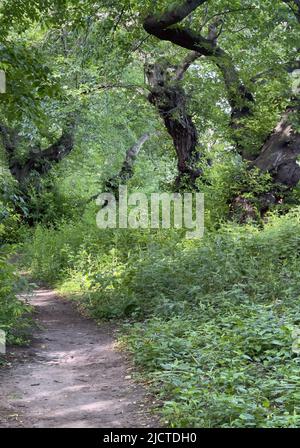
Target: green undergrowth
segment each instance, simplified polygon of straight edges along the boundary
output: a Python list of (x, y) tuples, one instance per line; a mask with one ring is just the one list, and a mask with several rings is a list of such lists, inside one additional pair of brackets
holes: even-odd
[[(7, 346), (12, 345), (22, 345), (28, 342), (32, 322), (30, 314), (32, 310), (28, 303), (24, 299), (20, 300), (16, 294), (28, 288), (27, 282), (15, 273), (15, 268), (9, 261), (10, 251), (2, 246), (0, 249), (0, 330), (4, 332)], [(5, 362), (5, 356), (0, 354), (0, 365)]]
[(77, 292), (76, 296), (82, 309), (97, 319), (124, 319), (123, 344), (131, 353), (139, 371), (162, 401), (161, 413), (171, 427), (300, 427), (300, 348), (299, 344), (300, 324), (300, 210), (296, 209), (283, 217), (271, 216), (263, 229), (255, 226), (224, 225), (218, 231), (208, 232), (202, 240), (185, 240), (180, 233), (169, 231), (101, 231), (89, 223), (88, 217), (84, 217), (80, 223), (64, 223), (57, 229), (36, 228), (31, 242), (24, 246), (27, 262), (35, 276), (54, 282), (66, 293)]

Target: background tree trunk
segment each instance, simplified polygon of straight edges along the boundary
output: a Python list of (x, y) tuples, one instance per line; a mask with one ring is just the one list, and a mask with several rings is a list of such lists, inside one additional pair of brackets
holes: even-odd
[[(126, 184), (131, 177), (133, 176), (134, 172), (134, 164), (139, 153), (144, 144), (149, 140), (152, 134), (147, 132), (142, 135), (133, 146), (129, 148), (126, 152), (124, 160), (119, 173), (114, 176), (110, 178), (105, 182), (103, 191), (108, 193), (113, 193), (117, 199), (119, 191), (119, 185)], [(88, 200), (88, 204), (94, 200), (96, 200), (100, 193), (97, 193)], [(107, 204), (104, 204), (103, 207), (104, 208)]]

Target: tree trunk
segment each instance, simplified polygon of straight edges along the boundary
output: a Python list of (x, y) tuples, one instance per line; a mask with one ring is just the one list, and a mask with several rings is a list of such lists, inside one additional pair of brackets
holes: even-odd
[[(11, 174), (18, 184), (19, 193), (26, 207), (22, 208), (15, 204), (17, 210), (26, 222), (31, 225), (34, 224), (30, 215), (30, 210), (32, 206), (30, 195), (30, 188), (34, 188), (38, 192), (40, 192), (41, 183), (40, 181), (41, 177), (48, 173), (53, 168), (54, 164), (58, 163), (72, 151), (74, 147), (74, 138), (77, 118), (72, 114), (69, 118), (63, 130), (60, 138), (46, 149), (42, 150), (39, 145), (29, 151), (24, 161), (20, 161), (17, 155), (17, 151), (20, 140), (16, 129), (11, 129), (0, 123), (0, 134), (2, 138), (3, 145), (7, 158), (8, 166)], [(23, 211), (28, 207), (29, 213)]]
[(300, 100), (295, 106), (288, 107), (280, 121), (273, 132), (263, 146), (259, 155), (253, 163), (254, 166), (258, 168), (263, 172), (267, 172), (271, 173), (275, 183), (281, 184), (289, 188), (295, 187), (298, 183), (300, 179), (300, 167), (298, 164), (297, 159), (300, 154), (300, 134), (293, 129), (293, 118), (298, 119), (299, 122), (300, 104)]
[(11, 174), (17, 181), (21, 188), (26, 188), (26, 184), (30, 179), (30, 175), (34, 172), (42, 176), (48, 173), (52, 168), (54, 164), (59, 162), (71, 152), (74, 146), (74, 137), (76, 125), (76, 118), (72, 114), (69, 118), (63, 130), (60, 138), (46, 149), (42, 150), (38, 145), (33, 149), (30, 150), (24, 161), (20, 161), (16, 155), (19, 143), (18, 131), (10, 129), (4, 125), (0, 124), (0, 133), (5, 151), (7, 156), (8, 164)]
[(197, 165), (200, 159), (200, 155), (197, 149), (198, 141), (198, 136), (196, 127), (191, 116), (187, 110), (187, 100), (185, 91), (180, 84), (180, 80), (182, 76), (182, 72), (179, 67), (175, 77), (168, 81), (170, 75), (168, 72), (169, 67), (162, 64), (155, 64), (146, 66), (146, 73), (151, 91), (148, 97), (149, 102), (154, 105), (163, 121), (169, 134), (172, 138), (177, 157), (178, 175), (175, 182), (176, 191), (183, 188), (189, 188), (196, 189), (196, 180), (201, 175), (202, 171)]
[(246, 193), (252, 193), (249, 189), (245, 188), (238, 197), (234, 198), (231, 203), (231, 215), (235, 217), (240, 222), (245, 222), (259, 217), (263, 217), (270, 208), (277, 204), (283, 203), (287, 196), (298, 183), (300, 179), (300, 167), (297, 160), (300, 154), (300, 134), (293, 127), (293, 121), (297, 119), (299, 124), (300, 101), (298, 100), (294, 105), (287, 108), (281, 119), (262, 147), (260, 153), (254, 161), (250, 162), (249, 169), (257, 168), (263, 173), (269, 173), (273, 181), (270, 190), (264, 193), (255, 194), (253, 201), (242, 196)]

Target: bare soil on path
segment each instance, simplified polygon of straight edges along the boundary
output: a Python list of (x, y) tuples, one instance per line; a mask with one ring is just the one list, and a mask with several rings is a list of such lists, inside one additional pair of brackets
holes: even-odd
[(147, 394), (143, 387), (132, 382), (128, 371), (128, 363), (123, 354), (117, 351), (114, 346), (115, 341), (112, 327), (108, 324), (97, 325), (95, 322), (80, 315), (71, 302), (56, 296), (55, 292), (47, 289), (38, 289), (29, 301), (36, 309), (38, 328), (35, 332), (31, 346), (13, 350), (11, 366), (0, 369), (0, 427), (73, 428), (104, 428), (159, 427), (158, 419), (149, 413), (147, 402)]

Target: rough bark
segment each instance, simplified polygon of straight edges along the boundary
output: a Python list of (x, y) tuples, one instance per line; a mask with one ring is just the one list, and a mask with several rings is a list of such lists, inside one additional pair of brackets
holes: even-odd
[(274, 131), (263, 146), (259, 155), (253, 163), (253, 165), (257, 167), (263, 172), (270, 172), (277, 183), (282, 184), (288, 187), (292, 187), (296, 186), (300, 179), (300, 168), (297, 162), (297, 159), (300, 154), (300, 134), (293, 130), (292, 121), (294, 115), (300, 113), (300, 102), (293, 107), (288, 107)]
[(159, 34), (162, 29), (167, 29), (167, 28), (176, 24), (181, 21), (190, 14), (201, 5), (205, 3), (208, 0), (186, 0), (181, 2), (181, 4), (175, 5), (174, 4), (173, 8), (164, 13), (159, 16), (152, 15), (147, 17), (145, 21), (145, 28), (148, 32), (147, 28), (154, 32), (148, 31), (152, 34), (154, 34), (156, 29)]
[(197, 130), (192, 118), (187, 109), (187, 96), (180, 82), (184, 73), (195, 59), (199, 57), (199, 53), (193, 52), (176, 68), (173, 77), (169, 66), (163, 63), (149, 64), (146, 67), (146, 73), (151, 91), (148, 97), (150, 103), (154, 105), (163, 121), (169, 134), (172, 138), (177, 156), (178, 175), (175, 182), (175, 187), (177, 190), (183, 187), (189, 187), (196, 190), (196, 181), (202, 172), (197, 166), (200, 156), (197, 149), (198, 141), (198, 135)]

